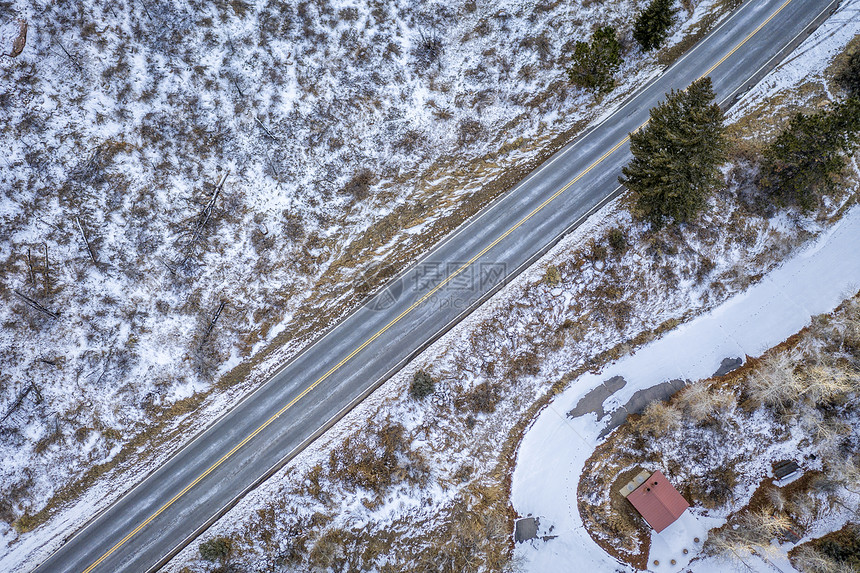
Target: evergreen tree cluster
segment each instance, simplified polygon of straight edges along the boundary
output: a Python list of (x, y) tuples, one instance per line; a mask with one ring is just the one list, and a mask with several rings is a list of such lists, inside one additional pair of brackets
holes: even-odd
[[(615, 28), (611, 26), (603, 26), (594, 31), (590, 42), (577, 41), (574, 46), (571, 65), (567, 71), (571, 83), (599, 94), (610, 91), (615, 85), (614, 76), (622, 63), (621, 48)], [(648, 6), (639, 14), (634, 24), (633, 36), (645, 52), (654, 49), (662, 44), (675, 20), (675, 11), (672, 6), (672, 0), (652, 0)]]
[(674, 23), (676, 11), (672, 8), (673, 0), (652, 0), (649, 4), (638, 16), (634, 24), (633, 36), (644, 52), (650, 51), (659, 47), (667, 37), (668, 31)]
[(852, 98), (835, 105), (830, 109), (807, 115), (799, 112), (791, 120), (786, 128), (766, 150), (762, 164), (760, 182), (761, 188), (770, 194), (773, 201), (779, 206), (796, 206), (805, 211), (813, 209), (818, 204), (821, 194), (834, 190), (836, 179), (846, 165), (845, 154), (853, 152), (860, 143), (860, 99)]
[(850, 55), (841, 70), (837, 73), (836, 78), (837, 83), (848, 93), (849, 97), (860, 98), (860, 47)]
[(617, 39), (616, 30), (610, 26), (604, 26), (594, 31), (590, 44), (583, 41), (577, 41), (574, 48), (573, 61), (568, 71), (569, 80), (574, 84), (598, 93), (603, 93), (611, 90), (614, 85), (614, 75), (622, 63), (621, 54), (621, 46)]
[(850, 571), (855, 571), (860, 570), (860, 525), (854, 524), (849, 524), (842, 529), (827, 535), (812, 542), (813, 547), (826, 556), (831, 558), (837, 563), (841, 565), (846, 565), (845, 570)]
[(726, 141), (722, 110), (713, 101), (715, 96), (710, 78), (706, 77), (695, 82), (685, 91), (671, 91), (666, 100), (651, 110), (649, 123), (630, 136), (633, 159), (622, 171), (621, 183), (633, 192), (635, 215), (650, 222), (654, 228), (660, 228), (667, 222), (687, 222), (696, 216), (706, 204), (709, 194), (723, 181), (718, 167), (726, 160)]

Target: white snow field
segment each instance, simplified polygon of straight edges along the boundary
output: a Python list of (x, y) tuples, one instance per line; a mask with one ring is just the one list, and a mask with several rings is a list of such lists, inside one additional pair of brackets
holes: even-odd
[[(839, 223), (748, 290), (623, 359), (608, 366), (598, 374), (587, 374), (577, 380), (541, 413), (522, 440), (512, 484), (512, 503), (518, 515), (541, 516), (541, 530), (554, 526), (551, 534), (559, 537), (546, 542), (535, 540), (518, 545), (516, 552), (526, 558), (528, 571), (559, 571), (576, 562), (582, 570), (609, 571), (620, 565), (592, 541), (582, 524), (577, 508), (576, 494), (579, 477), (585, 462), (599, 442), (597, 437), (604, 425), (596, 423), (594, 413), (573, 420), (566, 415), (587, 392), (613, 376), (622, 376), (628, 384), (604, 403), (605, 410), (615, 409), (626, 402), (634, 392), (672, 379), (697, 380), (711, 376), (725, 357), (757, 356), (807, 325), (811, 316), (832, 310), (860, 284), (860, 251), (856, 248), (860, 234), (860, 209), (853, 208)], [(659, 552), (662, 547), (676, 548), (677, 528), (671, 527), (651, 539)], [(712, 570), (708, 563), (701, 563), (695, 571)], [(714, 572), (726, 568), (723, 562)], [(673, 570), (681, 569), (680, 555), (678, 564)]]

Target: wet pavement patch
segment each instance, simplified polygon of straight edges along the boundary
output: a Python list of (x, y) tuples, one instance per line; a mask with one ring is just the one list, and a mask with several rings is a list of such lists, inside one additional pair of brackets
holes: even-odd
[(648, 404), (656, 400), (667, 400), (686, 385), (685, 381), (679, 379), (675, 379), (635, 392), (627, 403), (613, 412), (607, 425), (600, 433), (598, 438), (603, 438), (613, 430), (625, 421), (628, 415), (633, 414), (641, 413)]
[(539, 524), (538, 520), (535, 518), (524, 518), (516, 521), (515, 528), (515, 539), (518, 543), (532, 539), (537, 536), (537, 528)]
[(713, 375), (713, 377), (718, 377), (723, 376), (737, 369), (743, 364), (744, 360), (740, 357), (732, 358), (728, 358), (728, 357), (723, 359), (719, 368)]
[(602, 419), (606, 413), (603, 407), (604, 401), (627, 384), (622, 376), (615, 376), (603, 382), (601, 385), (594, 388), (581, 398), (574, 409), (568, 412), (568, 416), (574, 418), (579, 417), (592, 412), (596, 414), (598, 420)]

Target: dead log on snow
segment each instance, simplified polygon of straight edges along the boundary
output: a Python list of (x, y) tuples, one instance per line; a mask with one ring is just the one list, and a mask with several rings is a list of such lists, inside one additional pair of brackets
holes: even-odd
[(81, 223), (80, 218), (76, 216), (75, 219), (85, 243), (88, 252), (92, 261), (97, 268), (98, 264), (93, 251)]
[(205, 333), (201, 340), (200, 347), (202, 347), (205, 342), (213, 329), (216, 323), (226, 304), (225, 300), (221, 302), (218, 309), (209, 324)]
[(36, 310), (48, 316), (53, 319), (59, 318), (59, 315), (49, 310), (42, 305), (36, 301), (17, 290), (12, 291), (23, 300), (30, 306)]
[(205, 226), (208, 222), (210, 218), (216, 202), (229, 174), (229, 169), (222, 177), (221, 181), (216, 186), (214, 191), (208, 203), (201, 213), (200, 220), (195, 228), (191, 240), (186, 248), (188, 252), (181, 262), (179, 266), (183, 266), (191, 256), (190, 252), (199, 239)]

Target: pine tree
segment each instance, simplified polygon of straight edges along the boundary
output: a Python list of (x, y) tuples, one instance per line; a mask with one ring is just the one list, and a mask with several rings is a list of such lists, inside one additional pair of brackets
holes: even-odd
[(836, 184), (836, 179), (845, 166), (846, 158), (844, 154), (852, 152), (860, 142), (860, 100), (852, 98), (827, 110), (810, 115), (799, 113), (793, 117), (786, 128), (766, 150), (761, 170), (760, 187), (769, 193), (775, 204), (782, 206), (797, 206), (804, 211), (813, 210), (822, 194), (832, 191)]
[(725, 161), (726, 146), (722, 110), (713, 102), (714, 94), (710, 78), (706, 77), (695, 82), (685, 91), (673, 91), (667, 96), (667, 100), (651, 110), (649, 123), (640, 130), (630, 135), (633, 159), (622, 171), (621, 183), (633, 192), (635, 216), (650, 221), (654, 228), (660, 228), (666, 221), (687, 222), (694, 218), (705, 206), (710, 192), (723, 181), (718, 167)]
[(648, 6), (638, 16), (634, 25), (633, 36), (645, 52), (655, 49), (662, 44), (675, 20), (675, 11), (672, 7), (672, 0), (652, 0)]
[(837, 83), (848, 93), (849, 97), (860, 98), (860, 49), (856, 49), (847, 59), (844, 65), (836, 76)]
[(617, 39), (616, 30), (610, 26), (605, 26), (598, 29), (593, 33), (591, 43), (580, 41), (576, 42), (573, 57), (573, 62), (568, 71), (570, 81), (576, 85), (601, 93), (611, 90), (614, 85), (614, 75), (621, 63), (621, 46)]

